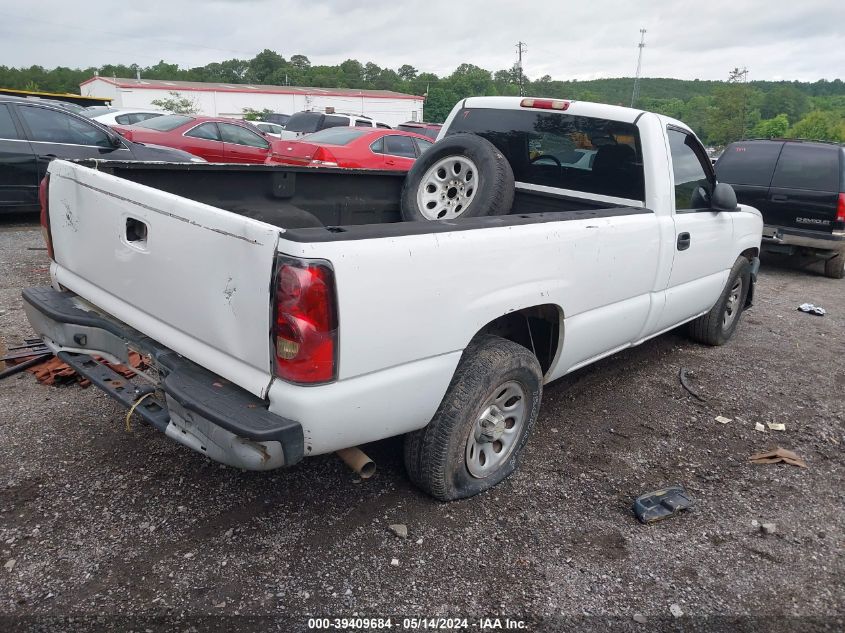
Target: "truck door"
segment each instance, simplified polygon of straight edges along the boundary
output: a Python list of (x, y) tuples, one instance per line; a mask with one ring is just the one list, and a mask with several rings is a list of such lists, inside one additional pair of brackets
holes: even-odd
[(660, 330), (710, 309), (720, 295), (737, 254), (733, 252), (733, 220), (730, 213), (713, 211), (710, 207), (709, 198), (716, 181), (711, 163), (701, 145), (694, 135), (682, 129), (671, 126), (667, 127), (669, 153), (672, 164), (673, 217), (675, 228), (674, 258), (666, 295), (665, 305), (660, 321)]

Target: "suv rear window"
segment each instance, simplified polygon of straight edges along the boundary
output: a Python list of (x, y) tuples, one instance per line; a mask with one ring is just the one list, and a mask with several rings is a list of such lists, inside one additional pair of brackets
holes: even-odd
[(449, 129), (449, 134), (466, 132), (478, 134), (492, 143), (505, 155), (512, 167), (516, 181), (520, 182), (641, 201), (645, 200), (642, 155), (639, 131), (635, 125), (621, 122), (557, 113), (478, 108), (464, 109), (458, 113)]
[(806, 143), (786, 143), (778, 162), (772, 182), (772, 187), (833, 192), (839, 192), (839, 157), (840, 151), (838, 146), (824, 146)]
[(769, 187), (775, 165), (783, 144), (782, 142), (759, 141), (761, 142), (740, 142), (729, 145), (716, 163), (716, 169), (717, 179), (721, 182), (733, 184)]
[(286, 131), (311, 133), (318, 130), (322, 119), (324, 115), (318, 112), (300, 112), (292, 115), (285, 126)]

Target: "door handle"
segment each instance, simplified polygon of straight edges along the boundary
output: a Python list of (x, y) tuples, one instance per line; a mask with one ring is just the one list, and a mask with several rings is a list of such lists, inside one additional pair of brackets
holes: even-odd
[(780, 194), (776, 194), (772, 195), (772, 200), (775, 201), (786, 201), (788, 200), (788, 196)]
[(691, 238), (690, 233), (686, 232), (678, 234), (677, 243), (677, 250), (681, 251), (686, 250), (690, 247), (691, 242)]
[(394, 160), (386, 160), (386, 164), (389, 165), (394, 165), (396, 164)]

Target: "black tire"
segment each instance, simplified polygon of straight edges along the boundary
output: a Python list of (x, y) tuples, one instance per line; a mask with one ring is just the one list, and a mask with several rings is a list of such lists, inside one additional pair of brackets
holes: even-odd
[[(401, 212), (404, 221), (422, 221), (508, 214), (512, 206), (515, 192), (513, 171), (506, 158), (492, 143), (477, 135), (463, 133), (448, 136), (434, 144), (417, 160), (406, 176), (401, 195)], [(451, 157), (464, 157), (475, 165), (477, 173), (472, 173), (473, 182), (464, 182), (460, 175), (444, 173), (449, 180), (440, 181), (432, 193), (440, 200), (430, 202), (436, 206), (428, 210), (421, 209), (418, 197), (421, 188), (426, 186), (424, 180), (430, 169), (440, 162)], [(465, 185), (469, 193), (468, 202), (458, 190)], [(449, 186), (453, 178), (457, 186)]]
[[(725, 344), (732, 336), (740, 320), (750, 288), (751, 280), (751, 263), (744, 257), (739, 257), (732, 268), (726, 285), (719, 299), (709, 312), (689, 323), (689, 337), (696, 341), (707, 345), (718, 346)], [(738, 283), (742, 284), (739, 291), (735, 292)]]
[[(536, 422), (542, 395), (542, 370), (534, 354), (520, 345), (500, 337), (485, 335), (477, 339), (466, 349), (444, 398), (430, 423), (424, 428), (406, 435), (404, 449), (405, 465), (410, 478), (418, 487), (438, 500), (447, 501), (469, 497), (489, 489), (508, 477), (518, 466), (520, 454)], [(524, 413), (520, 428), (514, 429), (508, 452), (502, 455), (503, 462), (484, 477), (472, 476), (468, 462), (470, 434), (476, 432), (483, 412), (489, 410), (487, 406), (505, 385), (516, 385), (522, 389)], [(489, 450), (493, 450), (496, 442), (491, 441)]]
[(845, 278), (845, 253), (840, 253), (832, 258), (825, 260), (825, 277), (836, 279), (841, 279)]

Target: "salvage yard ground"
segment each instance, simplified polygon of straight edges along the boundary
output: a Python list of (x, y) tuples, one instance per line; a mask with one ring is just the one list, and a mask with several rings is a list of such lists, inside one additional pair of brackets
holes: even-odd
[[(754, 306), (727, 347), (707, 349), (673, 332), (547, 385), (538, 424), (517, 474), (487, 494), (450, 504), (436, 502), (414, 489), (404, 474), (399, 438), (365, 447), (379, 467), (376, 476), (362, 483), (335, 455), (309, 459), (290, 470), (266, 474), (242, 472), (209, 461), (139, 423), (124, 431), (125, 411), (95, 388), (41, 386), (28, 372), (0, 381), (0, 566), (0, 628), (22, 630), (64, 616), (76, 622), (54, 622), (52, 631), (89, 626), (113, 630), (164, 630), (163, 617), (203, 622), (201, 629), (237, 630), (251, 628), (246, 616), (266, 616), (265, 630), (303, 630), (308, 614), (343, 616), (507, 616), (524, 619), (532, 631), (565, 630), (575, 623), (638, 630), (634, 615), (686, 624), (730, 622), (701, 616), (730, 616), (734, 626), (782, 626), (792, 630), (842, 630), (845, 613), (845, 456), (845, 282), (823, 278), (818, 263), (804, 268), (777, 257), (764, 258)], [(48, 284), (48, 263), (33, 219), (0, 217), (0, 335), (8, 347), (32, 337), (19, 294), (22, 287)], [(639, 525), (630, 511), (634, 496), (670, 484), (683, 484), (698, 503), (693, 511), (650, 526)], [(749, 465), (747, 456), (780, 446), (795, 451), (809, 466)], [(795, 310), (804, 301), (825, 307), (822, 318)], [(698, 402), (678, 382), (679, 369), (706, 402)], [(754, 430), (756, 423), (784, 422), (784, 432)], [(398, 538), (387, 527), (407, 524), (408, 538)], [(775, 523), (774, 534), (763, 534), (761, 523)]]

